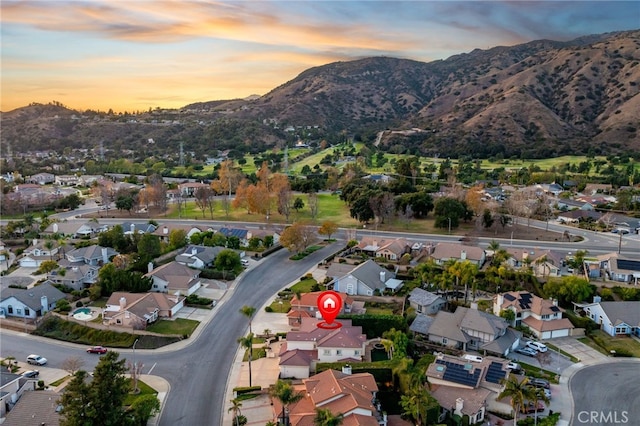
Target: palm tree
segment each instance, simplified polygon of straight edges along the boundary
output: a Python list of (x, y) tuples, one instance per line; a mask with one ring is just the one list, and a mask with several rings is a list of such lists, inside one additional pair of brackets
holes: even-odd
[(49, 239), (44, 243), (44, 247), (49, 251), (50, 259), (51, 260), (53, 260), (53, 256), (52, 249), (53, 249), (55, 244), (54, 244), (53, 240)]
[(246, 337), (241, 337), (237, 339), (238, 343), (244, 348), (248, 350), (248, 355), (249, 377), (249, 386), (252, 387), (252, 372), (251, 367), (252, 357), (253, 341), (253, 337), (254, 337), (253, 333), (249, 333)]
[(301, 312), (300, 308), (301, 302), (301, 298), (302, 294), (301, 291), (297, 290), (295, 292), (295, 296), (297, 300), (298, 309), (298, 325), (301, 325)]
[(316, 414), (313, 421), (315, 426), (340, 426), (343, 422), (344, 417), (342, 413), (335, 415), (328, 409), (320, 408), (316, 408)]
[(231, 400), (232, 405), (228, 410), (228, 412), (233, 412), (234, 423), (238, 426), (239, 426), (239, 416), (241, 415), (241, 411), (240, 409), (242, 406), (242, 402), (236, 398), (235, 398)]
[(508, 379), (503, 381), (504, 387), (503, 391), (498, 396), (498, 400), (509, 396), (511, 399), (511, 405), (514, 410), (514, 426), (517, 426), (518, 414), (526, 402), (536, 399), (535, 389), (529, 386), (528, 385), (528, 378), (526, 378), (520, 382), (516, 376), (510, 375)]
[[(545, 404), (549, 404), (550, 400), (549, 399), (545, 394), (544, 389), (540, 388), (535, 388), (536, 398), (535, 404), (538, 405), (537, 404), (538, 400), (542, 400)], [(537, 425), (537, 407), (536, 405), (536, 409), (534, 413), (534, 425)]]
[(240, 310), (241, 313), (245, 316), (249, 318), (249, 333), (252, 333), (252, 328), (251, 330), (252, 322), (252, 318), (256, 311), (256, 308), (252, 306), (244, 305)]
[(392, 341), (388, 339), (382, 339), (381, 342), (387, 354), (389, 360), (393, 358), (393, 354), (394, 346), (393, 341)]
[(277, 399), (282, 403), (282, 421), (285, 426), (288, 426), (289, 422), (288, 413), (288, 409), (290, 405), (297, 402), (305, 396), (302, 392), (296, 392), (290, 382), (281, 380), (277, 380), (276, 384), (270, 389), (270, 396)]

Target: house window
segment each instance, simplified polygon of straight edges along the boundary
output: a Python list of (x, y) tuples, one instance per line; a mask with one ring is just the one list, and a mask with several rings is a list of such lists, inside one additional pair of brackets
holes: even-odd
[(21, 308), (17, 308), (16, 310), (16, 314), (18, 315), (22, 315), (22, 310)]
[(422, 313), (423, 312), (423, 308), (422, 305), (418, 305), (417, 311), (418, 313)]
[(8, 305), (8, 312), (9, 314), (13, 314), (13, 309), (12, 305)]
[(341, 354), (342, 356), (342, 351), (338, 349), (337, 351), (336, 349), (336, 355), (340, 356)]
[(324, 350), (323, 351), (323, 355), (327, 356), (331, 355), (331, 351), (327, 349), (326, 349)]
[(543, 315), (542, 314), (542, 319), (544, 320), (549, 319), (550, 316), (547, 314)]
[(360, 350), (355, 350), (354, 353), (354, 355), (359, 356), (360, 354)]
[(447, 338), (442, 338), (442, 342), (443, 344), (447, 344), (448, 342)]
[(27, 308), (25, 308), (25, 316), (29, 316), (30, 314), (30, 310)]
[(116, 324), (122, 324), (121, 320), (119, 319), (117, 319), (116, 322)]
[(153, 284), (153, 288), (156, 289), (158, 288), (158, 285), (157, 284)]

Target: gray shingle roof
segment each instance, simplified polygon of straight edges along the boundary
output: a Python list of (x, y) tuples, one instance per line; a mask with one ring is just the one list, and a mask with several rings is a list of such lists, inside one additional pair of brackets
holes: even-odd
[(623, 322), (631, 326), (640, 327), (640, 301), (609, 301), (607, 302), (600, 302), (600, 305), (613, 325), (618, 325)]
[[(384, 290), (386, 288), (385, 283), (388, 279), (393, 278), (395, 274), (381, 267), (373, 260), (368, 260), (353, 270), (350, 274), (371, 288), (374, 289)], [(380, 273), (385, 272), (385, 278), (383, 282), (380, 278)]]
[(15, 297), (19, 301), (35, 311), (39, 310), (42, 307), (41, 302), (41, 297), (46, 296), (50, 304), (65, 297), (65, 294), (56, 288), (48, 282), (43, 283), (30, 289), (23, 289), (9, 288), (3, 291), (1, 300), (5, 300), (11, 297)]
[(411, 293), (408, 300), (422, 306), (428, 306), (435, 302), (437, 299), (441, 298), (440, 296), (420, 288), (415, 288)]

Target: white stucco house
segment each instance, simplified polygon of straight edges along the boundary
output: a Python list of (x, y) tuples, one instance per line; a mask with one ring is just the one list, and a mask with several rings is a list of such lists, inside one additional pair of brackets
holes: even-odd
[(56, 288), (48, 281), (37, 286), (27, 289), (8, 288), (2, 291), (2, 295), (0, 301), (0, 316), (34, 319), (43, 315), (47, 312), (54, 309), (58, 300), (65, 298), (65, 294)]

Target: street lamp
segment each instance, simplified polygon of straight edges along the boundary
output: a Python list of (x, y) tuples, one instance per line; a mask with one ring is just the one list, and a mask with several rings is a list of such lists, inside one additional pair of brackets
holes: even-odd
[(448, 233), (451, 234), (451, 217), (448, 217)]
[(134, 392), (136, 392), (137, 388), (137, 377), (138, 373), (137, 369), (136, 358), (135, 353), (136, 345), (139, 339), (137, 339), (134, 341), (133, 348), (133, 368), (135, 376), (134, 380), (135, 386)]

